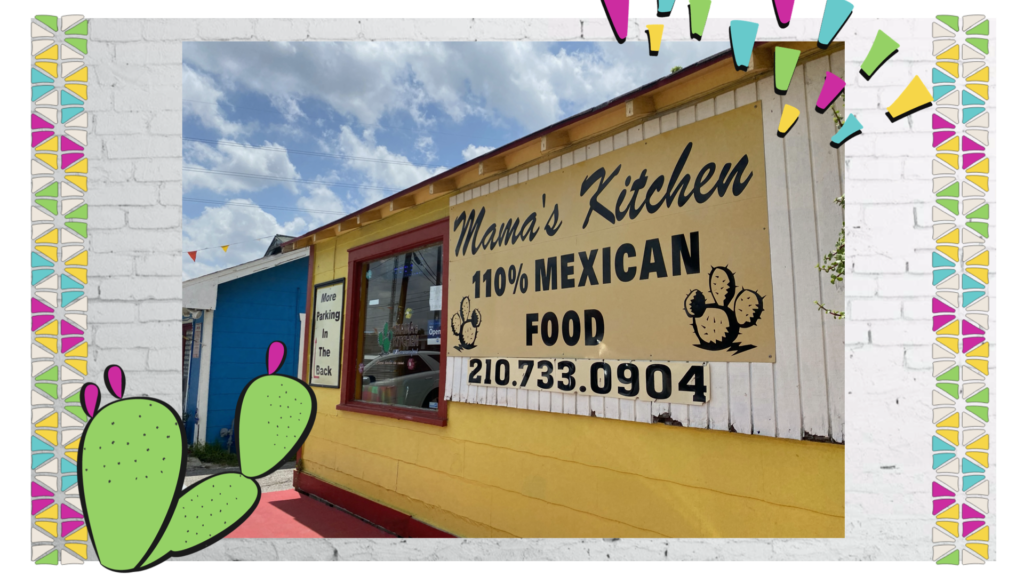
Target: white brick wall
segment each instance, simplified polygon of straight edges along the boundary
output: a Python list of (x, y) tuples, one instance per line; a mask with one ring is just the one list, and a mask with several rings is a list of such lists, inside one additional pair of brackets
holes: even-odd
[[(706, 540), (645, 541), (474, 540), (447, 547), (432, 541), (221, 541), (190, 559), (470, 559), (477, 558), (542, 559), (883, 559), (920, 560), (930, 557), (930, 479), (928, 390), (931, 386), (928, 320), (931, 186), (928, 112), (891, 124), (883, 114), (914, 73), (930, 83), (931, 55), (930, 20), (850, 20), (838, 39), (846, 42), (847, 106), (864, 124), (864, 134), (844, 145), (850, 175), (847, 192), (848, 254), (846, 344), (846, 539), (829, 540)], [(96, 79), (90, 90), (89, 109), (96, 136), (90, 139), (91, 181), (90, 329), (94, 343), (90, 369), (94, 375), (108, 363), (119, 362), (127, 371), (131, 393), (175, 398), (181, 375), (174, 360), (180, 338), (173, 309), (180, 304), (180, 224), (159, 211), (181, 205), (180, 113), (181, 107), (180, 40), (611, 40), (606, 19), (546, 21), (510, 20), (361, 21), (357, 20), (93, 20), (91, 25), (89, 62)], [(856, 72), (879, 27), (901, 43), (900, 51), (868, 84)], [(798, 19), (782, 30), (771, 20), (759, 20), (759, 40), (816, 39), (818, 22)], [(682, 14), (656, 22), (665, 25), (664, 41), (688, 40), (688, 23)], [(710, 19), (703, 41), (728, 41), (726, 19)], [(654, 20), (631, 20), (629, 40), (645, 42), (644, 25)], [(145, 214), (150, 214), (166, 227), (146, 228)], [(672, 44), (664, 44), (661, 58), (671, 55)]]

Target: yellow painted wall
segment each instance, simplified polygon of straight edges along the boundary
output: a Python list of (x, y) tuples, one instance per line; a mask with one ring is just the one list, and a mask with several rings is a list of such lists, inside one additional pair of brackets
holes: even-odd
[[(461, 403), (449, 403), (447, 428), (338, 410), (339, 389), (315, 388), (318, 404), (316, 423), (304, 446), (301, 465), (305, 473), (401, 511), (438, 528), (463, 537), (844, 537), (844, 446), (670, 426)], [(315, 245), (314, 284), (347, 276), (348, 249), (446, 217), (449, 199), (445, 196)]]

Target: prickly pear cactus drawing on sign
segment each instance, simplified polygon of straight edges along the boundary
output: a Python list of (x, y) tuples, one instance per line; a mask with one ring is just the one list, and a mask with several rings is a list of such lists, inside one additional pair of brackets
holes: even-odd
[(459, 341), (459, 345), (455, 347), (458, 351), (467, 350), (474, 348), (478, 333), (478, 329), (482, 322), (482, 315), (478, 309), (471, 311), (470, 298), (467, 296), (462, 299), (459, 312), (454, 315), (451, 320), (452, 331)]
[(710, 350), (722, 350), (727, 349), (737, 354), (752, 349), (754, 345), (744, 345), (736, 342), (741, 329), (755, 326), (763, 311), (763, 297), (754, 290), (743, 289), (737, 294), (734, 274), (726, 267), (713, 267), (709, 275), (709, 290), (712, 299), (710, 303), (706, 295), (700, 290), (692, 290), (684, 299), (684, 310), (687, 316), (691, 318), (694, 332), (699, 341), (698, 348)]
[(316, 411), (316, 399), (310, 388), (294, 378), (275, 374), (285, 358), (286, 350), (281, 342), (273, 342), (267, 350), (268, 374), (252, 380), (241, 393), (234, 421), (242, 472), (214, 475), (182, 491), (188, 448), (181, 419), (171, 406), (152, 398), (124, 398), (125, 378), (121, 368), (113, 364), (104, 373), (106, 388), (118, 400), (100, 408), (100, 389), (93, 382), (83, 386), (82, 399), (90, 420), (82, 435), (78, 473), (84, 516), (100, 562), (104, 567), (117, 571), (136, 571), (149, 568), (173, 556), (183, 556), (209, 546), (234, 530), (256, 509), (261, 493), (255, 479), (273, 472), (304, 441), (312, 427)]

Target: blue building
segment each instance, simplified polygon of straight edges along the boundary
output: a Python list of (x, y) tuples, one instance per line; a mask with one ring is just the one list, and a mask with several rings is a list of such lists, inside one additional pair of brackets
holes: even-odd
[(183, 282), (183, 411), (189, 443), (217, 443), (234, 446), (232, 429), (235, 410), (240, 393), (247, 383), (266, 372), (265, 355), (268, 345), (275, 340), (284, 342), (288, 351), (285, 361), (278, 373), (298, 377), (301, 364), (309, 267), (308, 248), (285, 254), (275, 253), (273, 242), (264, 258)]

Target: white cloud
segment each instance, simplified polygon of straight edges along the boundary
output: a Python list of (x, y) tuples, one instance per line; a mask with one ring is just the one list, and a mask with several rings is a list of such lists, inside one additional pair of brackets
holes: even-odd
[(437, 159), (436, 148), (432, 137), (428, 136), (419, 136), (413, 145), (420, 153), (426, 162), (431, 162)]
[(194, 116), (206, 127), (217, 131), (219, 135), (231, 137), (245, 133), (250, 128), (238, 123), (227, 120), (219, 102), (225, 99), (225, 93), (218, 88), (217, 84), (213, 78), (185, 64), (182, 73), (183, 86), (182, 84), (183, 112), (185, 116)]
[(457, 122), (472, 114), (496, 121), (507, 116), (529, 130), (537, 129), (668, 74), (673, 65), (687, 65), (727, 48), (727, 44), (682, 42), (666, 44), (661, 53), (674, 55), (672, 61), (648, 56), (646, 42), (584, 44), (552, 51), (551, 44), (524, 42), (349, 42), (319, 43), (187, 43), (184, 48), (185, 62), (214, 74), (226, 84), (236, 84), (271, 98), (320, 99), (340, 113), (356, 118), (363, 126), (376, 126), (385, 115), (407, 111), (419, 125), (430, 126), (433, 106)]
[[(354, 199), (355, 209), (360, 208), (424, 180), (447, 169), (443, 167), (428, 167), (411, 164), (409, 159), (404, 155), (390, 151), (387, 147), (376, 142), (373, 130), (364, 130), (361, 136), (357, 134), (347, 125), (342, 125), (333, 143), (324, 143), (322, 147), (333, 152), (341, 152), (348, 156), (357, 157), (340, 160), (344, 168), (362, 178), (362, 186)], [(386, 188), (393, 191), (382, 191), (373, 188)]]
[[(230, 194), (252, 192), (274, 186), (282, 186), (294, 193), (300, 192), (296, 182), (231, 175), (241, 173), (279, 179), (299, 179), (300, 175), (297, 169), (291, 162), (288, 153), (244, 147), (235, 142), (222, 140), (215, 146), (201, 142), (187, 141), (183, 142), (184, 166), (184, 190), (207, 189), (219, 194)], [(261, 146), (282, 150), (286, 150), (276, 143), (264, 142)], [(195, 170), (212, 170), (220, 173), (203, 172)]]
[(486, 146), (480, 146), (469, 144), (461, 153), (465, 162), (482, 155), (495, 149), (494, 147)]
[[(311, 227), (302, 217), (295, 217), (286, 222), (281, 222), (273, 215), (258, 207), (231, 206), (205, 207), (200, 215), (194, 218), (183, 217), (182, 251), (211, 248), (199, 251), (195, 263), (183, 252), (183, 281), (257, 259), (263, 256), (274, 234), (301, 235)], [(233, 199), (232, 203), (255, 205), (250, 199)], [(229, 243), (229, 250), (225, 253), (218, 246)]]

